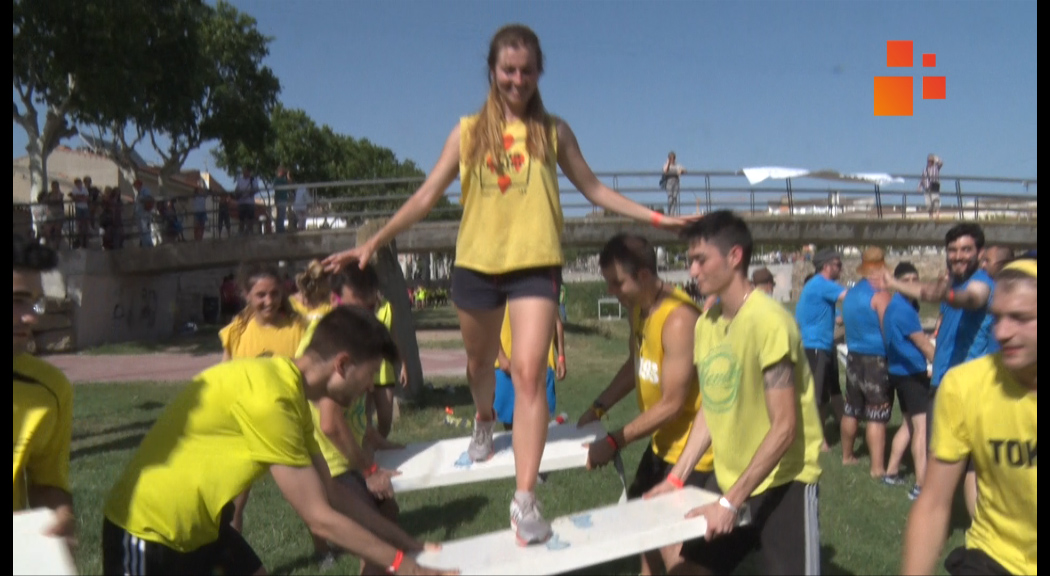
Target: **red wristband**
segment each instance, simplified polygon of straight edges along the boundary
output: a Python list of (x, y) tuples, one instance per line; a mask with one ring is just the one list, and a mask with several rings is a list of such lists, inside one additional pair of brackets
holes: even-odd
[(400, 567), (404, 557), (403, 550), (397, 550), (393, 561), (391, 565), (387, 569), (388, 574), (395, 574)]
[(558, 361), (560, 362), (564, 362), (565, 360), (565, 356), (563, 355), (559, 355), (558, 357)]
[(620, 448), (616, 441), (611, 434), (610, 434), (605, 437), (607, 442), (615, 449), (613, 450), (619, 451)]
[(662, 221), (664, 216), (660, 213), (656, 211), (652, 211), (650, 217), (651, 226), (658, 227)]
[(363, 477), (367, 478), (374, 474), (378, 471), (378, 464), (373, 461), (373, 464), (363, 472)]
[(672, 473), (669, 473), (667, 479), (668, 482), (678, 489), (682, 489), (684, 486), (684, 482), (679, 478)]
[(955, 293), (954, 289), (950, 289), (948, 292), (947, 297), (947, 302), (950, 304), (954, 304), (955, 297)]

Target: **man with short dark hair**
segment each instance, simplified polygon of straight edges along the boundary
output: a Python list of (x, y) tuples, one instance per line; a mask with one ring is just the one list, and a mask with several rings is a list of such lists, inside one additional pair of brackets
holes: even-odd
[(373, 385), (381, 360), (396, 360), (397, 350), (388, 330), (368, 311), (341, 306), (322, 317), (304, 354), (294, 360), (280, 357), (237, 359), (203, 371), (170, 403), (142, 441), (105, 501), (102, 539), (104, 574), (212, 574), (216, 573), (265, 574), (261, 560), (229, 522), (232, 500), (269, 469), (281, 493), (314, 534), (392, 573), (418, 573), (420, 568), (410, 554), (425, 548), (421, 542), (379, 538), (362, 525), (370, 516), (359, 507), (348, 506), (355, 498), (345, 494), (346, 486), (333, 480), (315, 439), (309, 401), (329, 398), (344, 406)]
[[(796, 322), (784, 307), (762, 292), (751, 288), (746, 274), (754, 243), (745, 221), (729, 211), (716, 211), (688, 225), (681, 234), (687, 240), (691, 275), (697, 278), (703, 294), (716, 294), (721, 301), (701, 316), (695, 328), (694, 356), (702, 398), (702, 409), (698, 411), (686, 445), (667, 479), (649, 493), (660, 494), (682, 486), (709, 447), (713, 450), (717, 487), (725, 493), (718, 502), (690, 511), (687, 516), (705, 516), (707, 523), (706, 539), (684, 543), (682, 555), (708, 572), (731, 573), (748, 552), (760, 550), (765, 573), (790, 574), (820, 574), (820, 543), (817, 512), (821, 431), (814, 394), (814, 385)], [(744, 505), (750, 510), (751, 524), (740, 528), (738, 515)]]
[(763, 291), (768, 295), (772, 296), (775, 285), (775, 279), (771, 271), (767, 267), (762, 267), (755, 270), (752, 276), (752, 284), (755, 288)]
[[(830, 406), (836, 425), (840, 425), (843, 414), (843, 399), (839, 381), (839, 370), (834, 341), (836, 318), (836, 307), (845, 297), (846, 289), (836, 281), (841, 277), (842, 265), (841, 255), (832, 248), (817, 251), (813, 258), (815, 273), (804, 282), (795, 310), (795, 316), (800, 330), (805, 352), (815, 383), (815, 395), (820, 413), (822, 429)], [(830, 447), (825, 435), (821, 450), (828, 451)]]
[(54, 366), (29, 354), (28, 349), (32, 341), (32, 329), (45, 310), (41, 273), (57, 266), (57, 255), (53, 250), (14, 234), (13, 239), (13, 509), (15, 514), (23, 510), (44, 507), (51, 509), (56, 515), (55, 523), (48, 528), (47, 534), (64, 538), (70, 544), (73, 540), (76, 525), (69, 479), (69, 467), (73, 404), (73, 390), (66, 376)]
[(1006, 265), (996, 279), (997, 284), (990, 310), (995, 319), (994, 332), (1002, 350), (956, 366), (944, 375), (933, 410), (936, 414), (925, 486), (909, 514), (903, 542), (902, 574), (931, 574), (948, 532), (955, 490), (968, 460), (974, 463), (980, 492), (972, 525), (967, 531), (965, 545), (950, 552), (944, 564), (950, 574), (1037, 574), (1038, 523), (1037, 486), (1037, 304), (1037, 261), (1024, 258)]
[[(891, 274), (886, 273), (886, 281), (889, 288), (916, 300), (940, 303), (941, 320), (937, 335), (931, 382), (931, 402), (935, 402), (938, 387), (946, 372), (954, 366), (999, 350), (991, 329), (993, 317), (987, 313), (993, 295), (995, 283), (987, 273), (979, 268), (979, 255), (986, 242), (981, 226), (974, 223), (961, 223), (951, 228), (945, 235), (948, 273), (932, 284), (907, 284), (898, 282)], [(967, 474), (964, 490), (968, 509), (973, 516), (977, 496), (976, 477), (971, 469)], [(927, 415), (927, 444), (934, 424), (929, 419), (936, 414), (935, 410)]]
[[(648, 440), (648, 446), (643, 454), (628, 493), (629, 498), (638, 498), (663, 481), (681, 456), (701, 403), (699, 384), (693, 364), (694, 329), (700, 313), (696, 303), (682, 290), (666, 284), (658, 275), (655, 250), (646, 239), (632, 234), (619, 234), (609, 240), (599, 255), (599, 265), (609, 293), (617, 298), (629, 311), (631, 332), (629, 354), (614, 378), (579, 419), (578, 426), (598, 420), (613, 406), (632, 392), (636, 397), (640, 413), (622, 428), (609, 432), (608, 438), (590, 443), (587, 468), (601, 467), (609, 463), (621, 449), (638, 440)], [(675, 544), (642, 555), (643, 574), (659, 573), (661, 564), (666, 572), (682, 564), (682, 544)], [(708, 450), (688, 477), (689, 484), (704, 489), (713, 472), (713, 456)], [(679, 570), (690, 571), (693, 567), (684, 564)]]

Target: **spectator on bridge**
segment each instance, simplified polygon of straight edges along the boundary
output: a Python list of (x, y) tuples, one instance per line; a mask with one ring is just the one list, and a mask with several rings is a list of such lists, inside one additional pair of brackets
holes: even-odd
[(843, 465), (850, 465), (858, 462), (854, 452), (854, 442), (858, 429), (858, 421), (865, 420), (865, 436), (870, 458), (869, 472), (872, 477), (880, 479), (885, 475), (885, 459), (886, 425), (892, 413), (893, 397), (889, 384), (886, 360), (886, 348), (881, 329), (890, 294), (885, 288), (886, 267), (883, 249), (869, 246), (862, 254), (862, 262), (856, 271), (861, 278), (847, 292), (843, 300), (842, 311), (848, 352), (846, 370), (847, 376), (844, 412), (840, 425)]
[(521, 24), (501, 27), (490, 43), (487, 62), (490, 82), (487, 100), (477, 115), (460, 119), (449, 134), (439, 160), (421, 187), (379, 232), (355, 248), (331, 255), (326, 263), (337, 269), (349, 264), (366, 265), (374, 253), (406, 228), (426, 217), (458, 174), (463, 192), (463, 217), (459, 230), (452, 287), (468, 358), (468, 375), (477, 415), (468, 454), (472, 461), (484, 461), (493, 455), (493, 427), (494, 363), (503, 307), (509, 304), (516, 359), (514, 364), (516, 492), (511, 503), (511, 517), (518, 539), (526, 544), (546, 541), (552, 534), (549, 522), (544, 519), (534, 492), (548, 427), (545, 387), (545, 358), (555, 327), (558, 289), (564, 257), (560, 243), (563, 225), (557, 169), (593, 204), (637, 221), (673, 229), (685, 224), (681, 218), (661, 215), (632, 201), (604, 185), (591, 171), (567, 122), (548, 114), (538, 93), (538, 79), (543, 70), (543, 58), (536, 33)]
[(934, 218), (939, 211), (940, 203), (940, 192), (939, 171), (943, 164), (942, 159), (936, 155), (931, 153), (928, 156), (926, 165), (923, 170), (919, 185), (919, 191), (923, 192), (927, 208), (930, 218)]
[(89, 203), (89, 225), (93, 233), (99, 232), (96, 226), (99, 211), (101, 207), (101, 193), (100, 189), (92, 184), (92, 180), (90, 176), (84, 176), (83, 181), (85, 189), (88, 191)]
[(238, 206), (239, 234), (243, 236), (252, 234), (254, 229), (257, 225), (257, 218), (255, 204), (255, 195), (257, 191), (257, 187), (256, 180), (248, 167), (243, 167), (240, 175), (235, 179), (235, 194)]
[(276, 211), (276, 220), (275, 227), (277, 233), (284, 233), (290, 199), (291, 190), (284, 188), (279, 188), (289, 184), (287, 171), (283, 165), (279, 165), (277, 169), (277, 173), (273, 183), (274, 190), (273, 195)]
[[(309, 201), (309, 191), (303, 184), (296, 188), (292, 207), (292, 211), (295, 221), (295, 227), (297, 231), (302, 231), (306, 230)], [(294, 182), (293, 174), (288, 170), (287, 177), (289, 184)]]
[(62, 241), (64, 223), (66, 219), (64, 210), (64, 196), (61, 191), (60, 184), (57, 180), (52, 180), (50, 190), (47, 195), (45, 201), (47, 205), (48, 220), (47, 243), (52, 248), (57, 249), (60, 245)]
[(208, 218), (207, 207), (207, 203), (208, 195), (203, 187), (195, 187), (192, 199), (192, 206), (194, 218), (194, 236), (195, 240), (199, 241), (203, 239)]
[(81, 178), (75, 178), (73, 190), (68, 194), (74, 206), (75, 224), (76, 240), (73, 246), (77, 247), (86, 248), (88, 239), (90, 224), (90, 196)]
[(771, 271), (766, 267), (762, 267), (755, 270), (752, 275), (752, 286), (757, 289), (761, 290), (772, 297), (775, 284), (775, 279)]
[(217, 209), (217, 229), (216, 233), (218, 238), (221, 238), (222, 229), (225, 228), (227, 233), (228, 240), (231, 234), (231, 221), (230, 210), (233, 199), (225, 192), (220, 192), (216, 197), (218, 206)]
[[(895, 390), (903, 418), (903, 425), (899, 428), (892, 441), (889, 460), (883, 481), (890, 485), (903, 484), (903, 479), (899, 475), (900, 464), (910, 444), (915, 474), (915, 485), (909, 493), (909, 499), (916, 499), (924, 483), (926, 464), (926, 417), (929, 405), (930, 379), (926, 365), (933, 360), (934, 350), (931, 340), (922, 329), (919, 314), (919, 302), (896, 293), (892, 297), (887, 307), (883, 321), (883, 337), (886, 345), (887, 367), (891, 389)], [(894, 278), (900, 283), (915, 283), (919, 281), (919, 272), (911, 262), (900, 262), (894, 270)]]
[(103, 232), (102, 239), (104, 249), (109, 250), (121, 248), (123, 239), (122, 202), (118, 188), (106, 187), (102, 195), (99, 222)]
[(152, 247), (154, 243), (152, 233), (152, 224), (153, 214), (156, 206), (156, 202), (151, 192), (143, 184), (142, 180), (136, 179), (132, 185), (136, 192), (135, 207), (136, 220), (139, 227), (140, 247)]
[(999, 245), (985, 247), (980, 260), (980, 266), (987, 274), (993, 278), (999, 273), (1005, 265), (1014, 259), (1014, 251), (1010, 248)]
[(667, 213), (672, 216), (676, 216), (680, 214), (680, 198), (679, 194), (680, 186), (680, 175), (686, 173), (686, 168), (676, 163), (676, 155), (674, 151), (670, 151), (662, 170), (661, 187), (667, 192), (668, 198), (667, 209)]
[[(841, 255), (833, 249), (825, 249), (816, 253), (812, 259), (816, 271), (804, 281), (795, 310), (796, 320), (800, 328), (803, 345), (815, 383), (815, 395), (820, 412), (822, 428), (827, 419), (829, 406), (837, 426), (840, 426), (843, 413), (843, 402), (839, 380), (839, 373), (835, 341), (835, 329), (837, 314), (837, 306), (845, 297), (846, 289), (837, 282), (841, 275), (842, 267)], [(822, 451), (831, 450), (825, 433)]]
[[(907, 284), (898, 282), (888, 273), (886, 280), (889, 287), (911, 298), (928, 302), (940, 303), (941, 320), (937, 331), (931, 383), (931, 404), (935, 403), (938, 388), (947, 371), (964, 362), (998, 351), (998, 344), (992, 334), (993, 317), (988, 311), (995, 287), (994, 280), (979, 265), (979, 255), (984, 246), (985, 236), (980, 226), (973, 223), (961, 223), (951, 228), (946, 234), (947, 274), (932, 284)], [(971, 460), (964, 483), (964, 495), (971, 517), (975, 510), (977, 494), (976, 478)], [(936, 424), (929, 419), (937, 412), (934, 406), (934, 412), (928, 413), (927, 440), (929, 445), (931, 429)]]

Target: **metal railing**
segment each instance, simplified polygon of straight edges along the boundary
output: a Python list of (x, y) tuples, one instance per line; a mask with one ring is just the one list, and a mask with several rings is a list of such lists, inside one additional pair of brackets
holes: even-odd
[[(424, 179), (416, 177), (292, 184), (275, 188), (292, 192), (300, 188), (307, 190), (307, 202), (288, 201), (282, 210), (274, 203), (272, 187), (256, 193), (254, 204), (239, 204), (233, 194), (209, 194), (204, 212), (194, 211), (192, 197), (176, 197), (174, 213), (170, 207), (171, 198), (157, 199), (157, 206), (149, 213), (128, 202), (117, 208), (105, 201), (92, 204), (88, 218), (78, 219), (70, 201), (63, 202), (60, 216), (55, 216), (55, 205), (15, 204), (16, 232), (20, 213), (33, 215), (21, 223), (30, 225), (29, 233), (52, 244), (72, 248), (99, 244), (105, 249), (118, 249), (130, 243), (146, 246), (208, 238), (234, 238), (262, 234), (332, 229), (355, 226), (366, 220), (391, 216)], [(696, 171), (682, 174), (677, 199), (656, 185), (661, 172), (603, 172), (596, 175), (611, 188), (648, 207), (668, 213), (681, 206), (681, 197), (693, 197), (693, 214), (727, 208), (744, 214), (791, 218), (928, 218), (923, 192), (916, 191), (919, 175), (893, 175), (905, 183), (869, 184), (801, 177), (757, 186), (749, 185), (741, 171)], [(942, 175), (940, 216), (962, 220), (1033, 220), (1037, 219), (1036, 179)], [(563, 211), (567, 218), (598, 216), (602, 211), (586, 200), (566, 178), (558, 175)], [(449, 202), (432, 210), (430, 219), (456, 219), (461, 212), (459, 187), (455, 184), (444, 194)]]

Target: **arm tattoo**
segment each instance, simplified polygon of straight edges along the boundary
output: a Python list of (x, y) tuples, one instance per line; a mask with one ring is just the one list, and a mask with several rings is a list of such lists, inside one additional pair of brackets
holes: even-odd
[(781, 388), (789, 388), (794, 386), (794, 364), (788, 360), (784, 359), (763, 372), (764, 385), (766, 390)]

